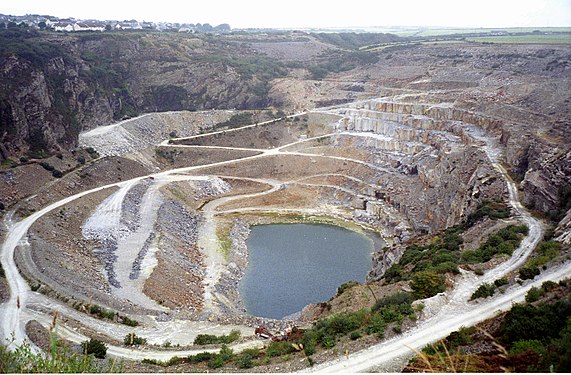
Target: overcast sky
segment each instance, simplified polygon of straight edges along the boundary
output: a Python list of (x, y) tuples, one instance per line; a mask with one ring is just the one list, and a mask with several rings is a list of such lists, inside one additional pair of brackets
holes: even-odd
[(0, 0), (0, 13), (13, 15), (40, 14), (83, 19), (117, 20), (134, 19), (141, 21), (165, 21), (185, 23), (209, 23), (213, 25), (228, 23), (234, 28), (259, 27), (292, 28), (324, 27), (405, 26), (486, 27), (547, 26), (571, 26), (571, 0), (378, 0), (288, 0), (282, 1), (260, 0), (158, 0), (154, 1), (140, 0), (94, 0), (90, 1), (68, 0)]

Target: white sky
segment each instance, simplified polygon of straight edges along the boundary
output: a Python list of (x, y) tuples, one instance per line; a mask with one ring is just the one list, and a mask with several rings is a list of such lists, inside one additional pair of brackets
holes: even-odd
[(209, 23), (214, 26), (223, 23), (228, 23), (234, 28), (261, 27), (290, 28), (368, 26), (434, 26), (459, 27), (571, 26), (571, 0), (380, 0), (351, 0), (342, 2), (337, 0), (288, 0), (282, 1), (260, 0), (154, 0), (93, 0), (89, 1), (67, 0), (0, 0), (0, 13), (13, 15), (42, 14), (83, 19), (91, 18), (103, 20), (110, 19), (116, 20), (133, 19), (140, 21), (165, 21), (185, 23)]

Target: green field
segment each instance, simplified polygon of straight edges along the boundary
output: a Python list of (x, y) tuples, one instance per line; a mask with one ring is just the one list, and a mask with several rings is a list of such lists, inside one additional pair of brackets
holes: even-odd
[(571, 28), (567, 27), (557, 28), (540, 27), (516, 28), (420, 28), (402, 28), (386, 30), (385, 32), (389, 32), (399, 36), (407, 37), (414, 36), (427, 37), (460, 34), (489, 33), (493, 31), (502, 31), (510, 33), (521, 33), (539, 31), (543, 33), (546, 32), (571, 32)]
[(487, 36), (466, 38), (467, 41), (479, 42), (502, 43), (525, 44), (571, 44), (571, 34), (532, 34), (530, 35), (517, 35), (495, 36)]

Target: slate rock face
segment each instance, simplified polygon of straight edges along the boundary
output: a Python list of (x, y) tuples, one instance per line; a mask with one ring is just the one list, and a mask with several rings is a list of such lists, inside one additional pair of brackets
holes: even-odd
[[(2, 37), (13, 47), (0, 52), (0, 160), (22, 155), (31, 151), (52, 153), (77, 146), (79, 132), (98, 126), (108, 124), (143, 113), (180, 110), (264, 108), (270, 105), (272, 100), (268, 93), (267, 82), (274, 75), (285, 74), (286, 70), (278, 67), (269, 75), (253, 72), (247, 74), (209, 56), (225, 56), (245, 53), (240, 48), (229, 49), (221, 45), (203, 46), (200, 40), (167, 35), (151, 43), (144, 42), (149, 35), (135, 34), (117, 38), (104, 34), (91, 36), (71, 34), (62, 34), (55, 38), (40, 33), (24, 32)], [(178, 46), (168, 38), (182, 38)], [(192, 50), (199, 58), (184, 49)]]

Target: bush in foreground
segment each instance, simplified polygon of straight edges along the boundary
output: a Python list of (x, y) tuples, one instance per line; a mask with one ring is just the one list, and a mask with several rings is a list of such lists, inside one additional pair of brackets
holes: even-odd
[(113, 362), (109, 363), (108, 367), (96, 363), (92, 355), (79, 354), (62, 345), (52, 336), (50, 352), (43, 354), (35, 354), (27, 343), (18, 347), (14, 350), (8, 350), (8, 346), (0, 345), (0, 373), (97, 373), (104, 372), (109, 373), (118, 371)]

